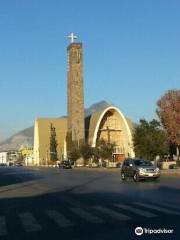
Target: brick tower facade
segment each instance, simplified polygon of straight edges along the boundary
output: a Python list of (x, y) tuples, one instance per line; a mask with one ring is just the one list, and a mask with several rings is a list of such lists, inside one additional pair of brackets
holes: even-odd
[(83, 60), (82, 43), (76, 43), (72, 41), (68, 47), (67, 49), (68, 55), (68, 72), (67, 76), (68, 80), (67, 92), (68, 96), (68, 135), (70, 136), (70, 140), (74, 141), (78, 141), (84, 140), (85, 135), (84, 122), (84, 101), (83, 80)]

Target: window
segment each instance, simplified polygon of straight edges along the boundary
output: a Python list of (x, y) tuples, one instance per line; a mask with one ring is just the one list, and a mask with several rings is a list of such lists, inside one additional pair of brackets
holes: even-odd
[(147, 160), (146, 160), (136, 159), (138, 160), (134, 160), (134, 164), (137, 166), (153, 166), (151, 162)]

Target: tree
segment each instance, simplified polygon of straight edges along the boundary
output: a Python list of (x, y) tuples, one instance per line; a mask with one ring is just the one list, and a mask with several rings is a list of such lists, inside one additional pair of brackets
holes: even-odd
[(100, 158), (101, 158), (100, 150), (97, 146), (92, 148), (92, 152), (93, 162), (98, 163)]
[(135, 155), (138, 157), (146, 158), (147, 159), (152, 160), (158, 155), (163, 155), (168, 153), (168, 144), (167, 137), (165, 131), (161, 128), (160, 124), (157, 120), (153, 120), (149, 122), (144, 119), (140, 119), (140, 123), (136, 128), (133, 136)]
[(80, 149), (80, 153), (84, 160), (87, 161), (91, 158), (93, 154), (92, 147), (87, 143), (83, 143), (82, 145), (81, 143)]
[(156, 109), (157, 114), (159, 117), (161, 122), (167, 133), (168, 138), (170, 143), (175, 145), (177, 149), (177, 155), (179, 160), (180, 142), (180, 90), (169, 90), (158, 100), (157, 105), (157, 111)]
[(103, 139), (102, 139), (98, 141), (95, 148), (93, 150), (93, 154), (95, 159), (98, 160), (100, 158), (104, 159), (102, 160), (108, 159), (112, 159), (112, 155), (115, 145), (114, 143), (109, 143), (107, 142)]
[(68, 159), (69, 159), (74, 162), (81, 157), (80, 151), (78, 146), (75, 144), (74, 145), (73, 144), (71, 148), (68, 152)]
[(100, 143), (100, 154), (102, 159), (112, 159), (112, 154), (114, 150), (115, 144), (113, 143), (106, 142), (105, 140), (101, 140)]
[(50, 125), (50, 161), (56, 161), (58, 160), (57, 147), (58, 146), (56, 138), (56, 131), (55, 126), (54, 128), (52, 122)]

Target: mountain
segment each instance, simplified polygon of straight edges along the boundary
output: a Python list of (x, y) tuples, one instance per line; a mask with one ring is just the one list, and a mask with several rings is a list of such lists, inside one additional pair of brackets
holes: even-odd
[(0, 143), (0, 151), (18, 150), (23, 146), (32, 147), (33, 145), (33, 140), (34, 130), (34, 126), (27, 128), (15, 134), (6, 140)]
[[(19, 150), (20, 147), (25, 146), (29, 147), (33, 147), (34, 130), (34, 126), (27, 128), (15, 134), (6, 140), (0, 143), (0, 151)], [(94, 112), (99, 111), (112, 104), (105, 102), (107, 101), (101, 101), (99, 102), (94, 104), (89, 107), (90, 108), (85, 109), (85, 117), (86, 117), (92, 114)], [(65, 117), (64, 115), (63, 117)]]
[(99, 102), (94, 104), (89, 107), (90, 108), (85, 109), (85, 117), (90, 116), (92, 113), (100, 111), (111, 105), (112, 105), (112, 104), (105, 101), (101, 101)]

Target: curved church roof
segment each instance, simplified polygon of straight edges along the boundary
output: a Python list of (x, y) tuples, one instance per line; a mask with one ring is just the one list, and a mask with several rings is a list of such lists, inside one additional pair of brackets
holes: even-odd
[(112, 105), (110, 106), (109, 106), (100, 111), (92, 113), (92, 115), (88, 116), (86, 119), (86, 131), (88, 131), (88, 137), (89, 141), (92, 145), (93, 146), (95, 145), (95, 141), (96, 141), (97, 134), (101, 121), (106, 113), (109, 111), (116, 111), (119, 115), (127, 131), (130, 142), (132, 141), (132, 140), (133, 124), (130, 119), (127, 119), (119, 109), (113, 105)]

